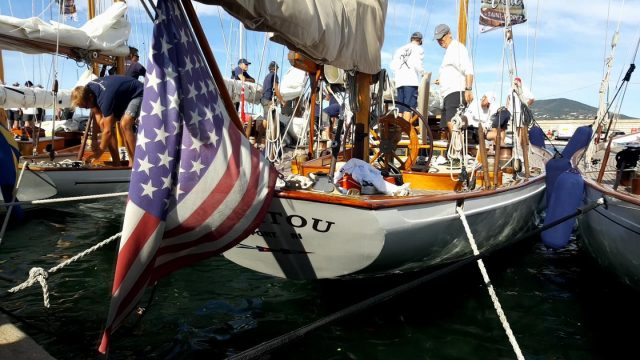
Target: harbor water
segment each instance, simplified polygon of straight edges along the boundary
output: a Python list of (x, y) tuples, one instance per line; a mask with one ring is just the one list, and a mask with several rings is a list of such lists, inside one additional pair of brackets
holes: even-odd
[[(216, 257), (168, 276), (147, 292), (140, 306), (145, 309), (143, 318), (134, 315), (112, 338), (109, 359), (222, 359), (318, 320), (360, 301), (424, 275), (428, 272), (360, 280), (292, 281), (270, 277), (240, 267), (221, 257)], [(640, 293), (625, 286), (599, 268), (575, 240), (562, 251), (548, 251), (535, 236), (491, 255), (484, 262), (519, 345), (527, 359), (600, 359), (637, 358), (640, 315)], [(40, 285), (9, 295), (6, 290), (25, 280), (31, 267), (49, 268), (120, 231), (124, 210), (124, 199), (94, 202), (36, 210), (25, 223), (9, 229), (0, 248), (0, 307), (13, 315), (13, 321), (57, 359), (105, 359), (96, 352), (108, 310), (117, 246), (113, 243), (49, 276), (50, 309), (44, 307)], [(267, 355), (271, 359), (512, 359), (515, 355), (497, 316), (477, 266), (472, 264), (382, 303), (313, 331)]]

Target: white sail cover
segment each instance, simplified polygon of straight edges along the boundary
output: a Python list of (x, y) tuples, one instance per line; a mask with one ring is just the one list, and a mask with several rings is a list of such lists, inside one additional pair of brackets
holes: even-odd
[(196, 0), (202, 3), (221, 6), (232, 15), (240, 20), (249, 29), (274, 33), (273, 41), (286, 45), (289, 49), (299, 51), (320, 63), (332, 65), (341, 69), (354, 70), (375, 75), (381, 68), (381, 50), (384, 39), (384, 30), (387, 7), (387, 0), (290, 0), (268, 1), (244, 0)]
[[(245, 102), (253, 104), (259, 104), (262, 96), (262, 86), (256, 83), (244, 82)], [(228, 91), (231, 96), (233, 102), (240, 102), (241, 99), (242, 81), (238, 80), (225, 78), (224, 80), (226, 87)]]
[(79, 28), (52, 21), (48, 23), (36, 17), (22, 19), (4, 15), (0, 15), (0, 49), (14, 50), (29, 53), (40, 53), (43, 52), (26, 45), (24, 47), (13, 41), (5, 41), (2, 36), (7, 36), (12, 38), (27, 39), (50, 44), (55, 44), (59, 37), (60, 46), (98, 51), (105, 55), (118, 56), (125, 56), (129, 54), (129, 48), (126, 43), (131, 30), (131, 25), (124, 17), (127, 10), (127, 4), (123, 2), (115, 2), (106, 11), (90, 20), (86, 24)]
[(307, 75), (305, 71), (292, 67), (284, 74), (284, 75), (280, 84), (280, 92), (286, 102), (287, 101), (294, 99), (302, 95), (305, 85), (307, 81)]
[[(54, 97), (53, 92), (41, 88), (31, 87), (17, 87), (4, 85), (0, 85), (0, 108), (10, 109), (11, 108), (54, 108)], [(71, 90), (58, 90), (57, 107), (62, 108), (71, 107), (71, 99), (70, 101)]]

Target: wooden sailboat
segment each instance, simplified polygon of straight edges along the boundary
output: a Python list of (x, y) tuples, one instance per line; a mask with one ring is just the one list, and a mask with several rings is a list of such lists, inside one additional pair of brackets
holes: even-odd
[[(357, 99), (353, 145), (343, 152), (334, 151), (335, 158), (325, 157), (291, 165), (298, 174), (315, 178), (315, 185), (305, 190), (288, 183), (277, 192), (262, 225), (238, 246), (225, 252), (226, 258), (244, 267), (276, 276), (294, 279), (314, 279), (391, 274), (459, 260), (473, 255), (458, 211), (463, 211), (481, 252), (512, 241), (516, 235), (531, 225), (545, 190), (544, 164), (551, 157), (549, 153), (532, 145), (525, 150), (526, 169), (516, 170), (508, 166), (500, 168), (495, 160), (495, 167), (469, 166), (469, 172), (476, 181), (475, 187), (468, 186), (460, 169), (437, 168), (438, 173), (412, 169), (412, 163), (418, 155), (415, 139), (408, 148), (408, 155), (404, 160), (394, 152), (401, 146), (387, 137), (382, 138), (388, 146), (381, 147), (382, 154), (374, 157), (384, 159), (385, 165), (400, 161), (400, 173), (395, 177), (410, 185), (410, 194), (406, 196), (393, 196), (377, 193), (348, 196), (333, 190), (337, 187), (332, 180), (336, 160), (360, 159), (370, 163), (369, 122), (371, 114), (371, 97), (369, 91), (373, 74), (380, 72), (380, 48), (383, 40), (376, 29), (383, 28), (387, 1), (353, 3), (355, 9), (340, 9), (346, 12), (352, 10), (372, 17), (358, 24), (368, 28), (356, 31), (358, 39), (345, 39), (344, 48), (338, 48), (336, 43), (327, 42), (311, 47), (305, 47), (305, 41), (311, 41), (295, 30), (295, 25), (288, 27), (274, 19), (297, 14), (283, 7), (275, 9), (247, 2), (212, 0), (205, 3), (222, 5), (232, 14), (246, 23), (257, 17), (265, 20), (257, 29), (275, 31), (274, 39), (300, 51), (289, 55), (291, 64), (309, 72), (315, 89), (323, 75), (323, 65), (327, 64), (348, 70), (357, 69), (356, 75), (348, 78), (348, 88), (359, 89), (351, 98)], [(411, 140), (415, 137), (414, 129), (391, 114), (378, 120), (384, 134), (393, 133), (399, 125)], [(323, 29), (345, 28), (338, 23), (323, 23)], [(326, 13), (332, 7), (317, 3), (315, 10)], [(355, 43), (368, 45), (356, 47), (365, 52), (365, 56), (358, 56)], [(433, 145), (420, 145), (432, 154)], [(327, 18), (319, 16), (315, 21)], [(320, 24), (313, 22), (311, 28)], [(466, 2), (460, 5), (466, 9)], [(309, 155), (314, 153), (312, 146)]]
[[(640, 178), (638, 171), (640, 156), (640, 135), (636, 134), (608, 136), (618, 115), (612, 115), (606, 105), (605, 97), (618, 36), (617, 32), (613, 36), (611, 56), (606, 61), (607, 67), (600, 91), (600, 104), (596, 121), (594, 126), (596, 130), (586, 150), (573, 157), (573, 165), (577, 167), (584, 181), (584, 191), (579, 194), (583, 204), (591, 204), (602, 199), (604, 204), (578, 217), (580, 239), (589, 253), (605, 268), (615, 274), (625, 283), (640, 290), (640, 267), (637, 262), (640, 257)], [(635, 65), (631, 64), (619, 88), (628, 86)]]
[[(20, 19), (3, 16), (0, 34), (0, 48), (30, 53), (53, 53), (92, 65), (95, 72), (100, 64), (114, 65), (130, 52), (126, 42), (131, 26), (124, 17), (127, 10), (127, 3), (117, 1), (97, 18), (95, 14), (95, 6), (89, 5), (89, 21), (81, 29), (55, 23), (52, 25), (41, 22), (38, 18)], [(91, 154), (91, 150), (84, 151), (89, 146), (87, 141), (92, 122), (89, 121), (82, 144), (71, 148), (60, 149), (57, 143), (53, 143), (47, 152), (43, 151), (45, 144), (40, 144), (31, 155), (21, 157), (19, 172), (26, 168), (22, 178), (25, 184), (19, 187), (17, 199), (25, 201), (54, 197), (69, 197), (113, 193), (127, 191), (131, 169), (131, 165), (116, 166), (108, 154), (93, 165), (85, 164), (83, 159)], [(37, 107), (58, 107), (67, 105), (69, 94), (56, 89), (54, 94), (44, 90), (37, 92), (27, 105)], [(5, 92), (18, 93), (13, 100), (20, 102), (26, 102), (23, 89), (4, 87)], [(29, 24), (38, 24), (38, 32), (30, 31)], [(57, 137), (53, 139), (62, 143), (65, 139)]]

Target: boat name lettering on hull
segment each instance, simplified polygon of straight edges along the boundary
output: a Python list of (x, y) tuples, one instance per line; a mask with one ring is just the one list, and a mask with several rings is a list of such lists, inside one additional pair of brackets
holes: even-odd
[(336, 222), (333, 222), (316, 218), (312, 218), (308, 221), (305, 217), (298, 215), (286, 215), (280, 212), (272, 212), (271, 210), (265, 218), (264, 223), (274, 225), (288, 225), (295, 228), (300, 228), (311, 227), (315, 232), (325, 233), (329, 232), (332, 226)]

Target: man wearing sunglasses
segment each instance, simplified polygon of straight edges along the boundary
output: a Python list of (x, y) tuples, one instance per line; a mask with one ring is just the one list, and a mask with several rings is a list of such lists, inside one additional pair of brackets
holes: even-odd
[(467, 105), (473, 100), (472, 86), (474, 77), (472, 63), (466, 47), (461, 43), (453, 38), (449, 27), (445, 24), (441, 24), (435, 27), (434, 38), (440, 46), (446, 49), (442, 63), (439, 70), (439, 78), (435, 83), (440, 86), (440, 95), (443, 100), (443, 109), (441, 119), (441, 128), (447, 127), (450, 139), (452, 128), (451, 120), (456, 113), (460, 104)]

